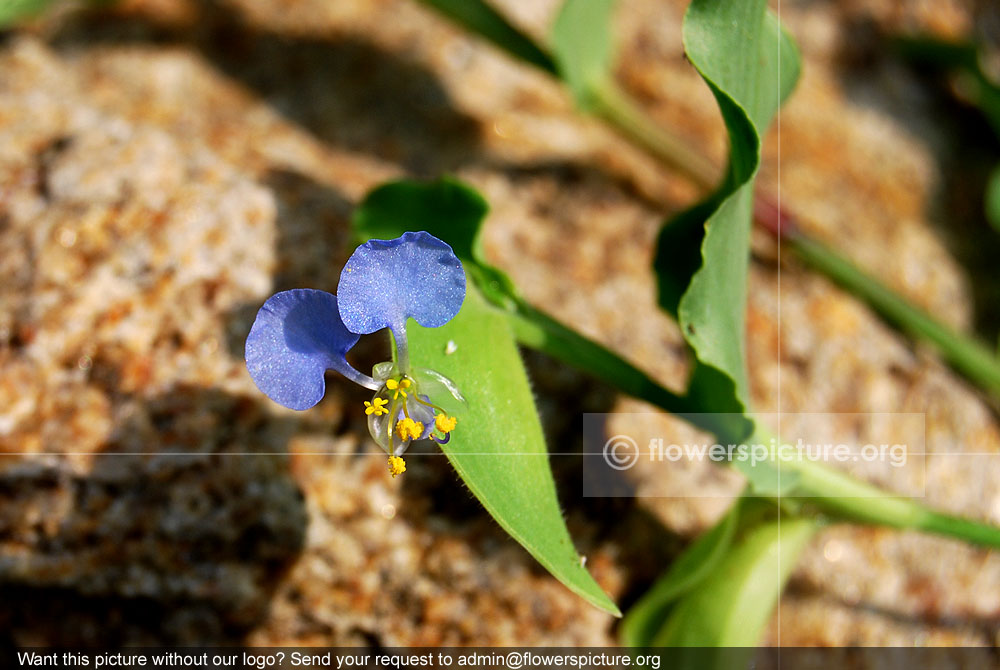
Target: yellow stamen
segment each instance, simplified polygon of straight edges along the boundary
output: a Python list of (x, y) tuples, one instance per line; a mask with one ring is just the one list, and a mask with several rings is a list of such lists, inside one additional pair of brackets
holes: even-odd
[(389, 456), (388, 463), (390, 472), (393, 478), (406, 471), (406, 465), (403, 458), (395, 456)]
[(372, 402), (364, 401), (365, 408), (365, 414), (368, 415), (374, 414), (376, 416), (380, 416), (389, 412), (388, 408), (385, 406), (388, 402), (386, 399), (375, 397)]
[(443, 433), (446, 434), (455, 429), (457, 422), (457, 418), (447, 416), (444, 414), (438, 414), (435, 418), (435, 425), (438, 430)]
[(401, 394), (404, 399), (408, 395), (405, 389), (409, 388), (411, 385), (411, 381), (405, 378), (401, 380), (390, 379), (385, 382), (385, 385), (388, 390), (393, 391), (393, 399), (397, 399)]
[(403, 418), (396, 423), (396, 432), (402, 440), (412, 439), (411, 440), (419, 439), (424, 430), (423, 424), (410, 418)]

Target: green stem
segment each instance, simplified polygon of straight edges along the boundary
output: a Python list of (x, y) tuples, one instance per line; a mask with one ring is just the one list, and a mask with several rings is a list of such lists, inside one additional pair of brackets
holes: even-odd
[(626, 394), (646, 401), (670, 413), (681, 414), (695, 412), (687, 398), (670, 391), (643, 372), (604, 347), (570, 329), (551, 317), (517, 298), (513, 310), (507, 312), (516, 338), (522, 345), (536, 349), (574, 366)]
[(800, 233), (788, 234), (786, 241), (801, 259), (855, 295), (866, 301), (886, 319), (918, 339), (925, 340), (935, 345), (943, 357), (960, 373), (995, 396), (1000, 398), (1000, 361), (989, 348), (970, 337), (953, 330), (867, 274), (826, 246)]
[(1000, 528), (989, 524), (937, 512), (904, 498), (888, 494), (875, 487), (852, 478), (845, 474), (810, 461), (801, 461), (790, 465), (790, 469), (799, 473), (796, 498), (805, 500), (812, 499), (822, 508), (854, 520), (934, 533), (989, 547), (1000, 548)]
[(1000, 547), (1000, 529), (994, 526), (959, 517), (944, 514), (931, 510), (925, 510), (919, 529), (929, 532), (961, 539), (980, 545), (992, 547)]
[(592, 94), (595, 114), (609, 123), (629, 140), (638, 145), (656, 158), (690, 177), (698, 186), (707, 191), (713, 189), (719, 180), (721, 172), (715, 164), (681, 138), (665, 130), (651, 119), (641, 108), (610, 79), (606, 78), (601, 85), (593, 87)]
[[(775, 461), (781, 471), (796, 475), (794, 499), (806, 504), (810, 503), (829, 513), (852, 520), (938, 534), (989, 547), (1000, 548), (1000, 528), (986, 523), (940, 513), (904, 497), (894, 495), (819, 462), (779, 452)], [(756, 432), (750, 441), (756, 444), (776, 444), (780, 442), (758, 419)]]

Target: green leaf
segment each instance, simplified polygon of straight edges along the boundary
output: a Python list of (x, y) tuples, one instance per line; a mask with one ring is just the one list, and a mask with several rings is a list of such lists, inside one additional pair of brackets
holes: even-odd
[[(750, 483), (754, 493), (761, 496), (772, 497), (790, 496), (796, 494), (801, 480), (801, 473), (794, 469), (769, 461), (755, 461), (749, 460), (736, 460), (733, 464), (734, 468), (743, 474)], [(761, 421), (754, 420), (754, 432), (745, 440), (748, 444), (770, 446), (776, 446), (780, 441)]]
[(707, 578), (703, 580), (677, 604), (653, 641), (654, 646), (685, 647), (751, 647), (756, 645), (799, 555), (818, 528), (817, 522), (809, 519), (784, 519), (759, 524), (748, 529)]
[(492, 7), (482, 0), (421, 0), (424, 4), (433, 8), (465, 28), (477, 33), (514, 56), (552, 74), (556, 74), (556, 67), (550, 56), (531, 39), (512, 25)]
[[(568, 588), (601, 609), (620, 617), (620, 611), (584, 568), (566, 528), (556, 494), (543, 435), (532, 393), (507, 317), (489, 305), (471, 280), (462, 309), (452, 321), (439, 328), (423, 328), (411, 321), (408, 330), (411, 361), (418, 366), (432, 369), (450, 378), (464, 394), (468, 404), (450, 441), (441, 447), (458, 474), (499, 525)], [(425, 183), (405, 181), (388, 184), (373, 191), (354, 214), (355, 231), (364, 238), (392, 239), (407, 230), (424, 230), (452, 244), (455, 252), (475, 269), (478, 252), (477, 228), (486, 212), (485, 202), (473, 191), (452, 180)]]
[(739, 513), (738, 501), (719, 522), (695, 541), (673, 562), (668, 570), (628, 612), (622, 622), (620, 634), (623, 644), (630, 647), (652, 647), (653, 639), (661, 627), (672, 604), (680, 597), (691, 590), (711, 574), (731, 547), (738, 523)]
[(354, 212), (352, 224), (356, 232), (365, 239), (393, 239), (408, 231), (425, 231), (447, 242), (463, 262), (479, 262), (482, 256), (479, 230), (490, 206), (478, 192), (459, 181), (448, 176), (434, 181), (402, 180), (388, 182), (373, 189)]
[[(730, 175), (720, 192), (719, 205), (707, 219), (701, 247), (702, 265), (694, 274), (678, 306), (678, 317), (685, 337), (694, 350), (700, 364), (713, 368), (732, 381), (733, 398), (723, 398), (719, 411), (731, 411), (736, 404), (746, 409), (749, 395), (745, 366), (745, 316), (753, 185), (760, 158), (760, 130), (765, 129), (790, 86), (787, 76), (779, 79), (776, 51), (784, 40), (778, 24), (769, 18), (764, 1), (725, 3), (694, 0), (684, 20), (684, 41), (688, 56), (710, 86), (722, 112), (731, 138)], [(715, 388), (719, 379), (708, 379), (706, 383)]]
[[(574, 592), (601, 609), (620, 617), (618, 608), (586, 571), (567, 531), (557, 499), (543, 435), (528, 381), (509, 326), (502, 314), (490, 309), (475, 288), (470, 289), (461, 312), (452, 321), (438, 329), (410, 328), (411, 359), (452, 379), (467, 398), (468, 408), (460, 417), (460, 425), (448, 443), (441, 447), (464, 482), (498, 523), (551, 573)], [(446, 353), (447, 342), (454, 342), (457, 348), (451, 355)]]
[(594, 96), (608, 76), (612, 65), (613, 51), (613, 37), (611, 28), (614, 0), (565, 0), (553, 26), (551, 33), (552, 48), (559, 73), (572, 92), (579, 107), (586, 110), (592, 109), (595, 103)]
[[(693, 0), (684, 19), (684, 41), (686, 53), (713, 92), (725, 122), (731, 145), (729, 168), (723, 184), (709, 199), (667, 224), (659, 236), (654, 267), (657, 273), (661, 307), (677, 316), (682, 332), (696, 358), (687, 394), (689, 403), (702, 411), (736, 415), (748, 413), (749, 391), (745, 362), (745, 317), (754, 177), (759, 166), (761, 135), (784, 98), (793, 90), (799, 71), (799, 59), (795, 46), (762, 0), (732, 3)], [(758, 493), (773, 493), (779, 480), (775, 467), (741, 468)], [(752, 432), (751, 420), (728, 421), (721, 433), (726, 439), (742, 440)]]
[[(801, 75), (801, 54), (792, 36), (787, 32), (774, 12), (767, 10), (765, 20), (765, 50), (768, 42), (772, 43), (777, 42), (777, 49), (770, 56), (766, 55), (762, 62), (762, 67), (777, 72), (779, 84), (779, 98), (776, 106), (770, 112), (769, 116), (774, 114), (779, 106), (784, 103), (794, 90)], [(769, 123), (769, 118), (758, 129), (763, 130)]]

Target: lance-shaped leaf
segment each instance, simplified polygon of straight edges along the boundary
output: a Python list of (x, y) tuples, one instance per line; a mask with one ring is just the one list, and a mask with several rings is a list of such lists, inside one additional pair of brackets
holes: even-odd
[[(470, 282), (461, 310), (449, 323), (437, 328), (422, 328), (412, 321), (408, 325), (410, 357), (414, 365), (435, 370), (452, 380), (464, 395), (468, 406), (459, 417), (459, 429), (452, 433), (450, 441), (441, 447), (463, 481), (500, 525), (562, 583), (593, 605), (618, 616), (621, 612), (588, 573), (571, 540), (559, 506), (544, 439), (532, 393), (507, 316), (488, 305), (476, 285)], [(423, 230), (448, 242), (463, 261), (476, 255), (476, 231), (486, 211), (485, 201), (455, 182), (441, 181), (432, 183), (401, 182), (376, 189), (359, 207), (354, 218), (355, 231), (364, 238), (392, 238), (407, 230)]]

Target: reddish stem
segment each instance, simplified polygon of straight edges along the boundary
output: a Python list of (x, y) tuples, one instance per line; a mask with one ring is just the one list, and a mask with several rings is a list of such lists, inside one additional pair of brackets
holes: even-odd
[(754, 201), (754, 209), (753, 213), (754, 219), (760, 226), (778, 238), (786, 240), (798, 233), (794, 215), (758, 191)]

